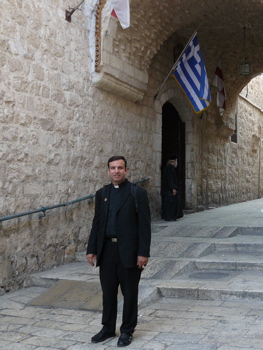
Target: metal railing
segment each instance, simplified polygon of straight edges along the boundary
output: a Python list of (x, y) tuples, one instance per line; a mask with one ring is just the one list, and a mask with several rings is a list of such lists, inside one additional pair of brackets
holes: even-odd
[[(0, 222), (1, 222), (21, 217), (34, 214), (37, 213), (43, 213), (37, 217), (41, 218), (46, 216), (46, 211), (51, 210), (56, 208), (65, 207), (85, 200), (89, 200), (90, 205), (93, 201), (94, 196), (95, 198), (95, 194), (92, 194), (75, 200), (60, 204), (58, 204), (51, 206), (42, 207), (38, 209), (21, 213), (16, 214), (0, 218)], [(134, 184), (143, 183), (151, 179), (149, 177), (133, 182)]]

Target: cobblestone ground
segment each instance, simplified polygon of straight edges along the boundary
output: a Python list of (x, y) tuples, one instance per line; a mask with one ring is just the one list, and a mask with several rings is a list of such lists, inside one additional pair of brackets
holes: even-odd
[[(251, 301), (209, 301), (168, 298), (162, 298), (148, 306), (139, 310), (139, 320), (132, 344), (128, 348), (132, 350), (138, 349), (149, 350), (216, 350), (232, 350), (263, 349), (263, 302)], [(56, 349), (79, 350), (90, 349), (103, 350), (116, 348), (117, 338), (111, 339), (101, 344), (91, 344), (90, 339), (100, 328), (101, 313), (97, 312), (56, 308), (49, 308), (33, 307), (26, 304), (41, 293), (46, 288), (32, 287), (5, 295), (0, 298), (0, 348), (7, 350), (48, 350)], [(121, 322), (119, 313), (118, 326)]]

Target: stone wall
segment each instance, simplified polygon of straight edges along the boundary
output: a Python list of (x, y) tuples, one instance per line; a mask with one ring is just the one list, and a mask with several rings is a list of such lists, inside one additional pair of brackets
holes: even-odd
[[(149, 114), (145, 105), (137, 105), (130, 101), (99, 90), (91, 84), (91, 60), (88, 39), (89, 34), (85, 20), (81, 11), (76, 11), (72, 17), (72, 23), (65, 21), (65, 10), (72, 5), (72, 1), (50, 0), (36, 2), (32, 0), (23, 1), (3, 0), (2, 5), (0, 27), (0, 97), (1, 101), (0, 120), (0, 187), (1, 191), (0, 204), (0, 217), (33, 210), (43, 207), (68, 202), (93, 193), (108, 181), (106, 166), (108, 158), (114, 154), (122, 154), (127, 157), (130, 170), (129, 180), (133, 181), (150, 176), (154, 171), (152, 156), (154, 115)], [(29, 273), (73, 260), (76, 251), (85, 249), (93, 215), (94, 206), (84, 201), (79, 204), (48, 211), (47, 216), (39, 219), (37, 214), (0, 223), (0, 285), (6, 290), (18, 288), (23, 285), (26, 277)], [(154, 190), (153, 186), (149, 191), (149, 197)]]
[(260, 74), (260, 75), (250, 81), (243, 89), (240, 94), (242, 96), (255, 105), (260, 109), (263, 110), (263, 101), (262, 97), (263, 87), (263, 74)]
[[(201, 178), (199, 182), (199, 190), (198, 192), (199, 204), (205, 208), (231, 204), (239, 202), (261, 198), (263, 193), (262, 188), (263, 184), (262, 177), (262, 144), (263, 110), (258, 106), (262, 98), (262, 75), (251, 81), (249, 89), (254, 92), (252, 101), (244, 97), (244, 93), (247, 89), (247, 87), (243, 90), (238, 98), (237, 102), (231, 112), (231, 120), (236, 119), (237, 142), (232, 142), (230, 137), (224, 137), (220, 132), (220, 121), (214, 112), (214, 118), (215, 124), (211, 124), (207, 123), (201, 130), (202, 146), (200, 149), (200, 155), (202, 166)], [(254, 104), (258, 101), (258, 105)]]

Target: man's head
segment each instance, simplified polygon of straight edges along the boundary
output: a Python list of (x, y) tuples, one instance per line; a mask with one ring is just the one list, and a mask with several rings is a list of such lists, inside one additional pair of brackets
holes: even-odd
[(178, 158), (176, 154), (170, 154), (169, 157), (169, 163), (175, 167), (177, 167), (178, 161), (177, 163), (177, 158)]
[(111, 156), (113, 157), (109, 158), (108, 163), (108, 169), (109, 167), (109, 163), (110, 163), (117, 160), (123, 160), (125, 165), (125, 168), (127, 168), (127, 161), (124, 156)]
[(112, 156), (108, 161), (108, 174), (111, 180), (114, 185), (118, 185), (124, 181), (128, 172), (127, 163), (126, 159), (122, 156)]

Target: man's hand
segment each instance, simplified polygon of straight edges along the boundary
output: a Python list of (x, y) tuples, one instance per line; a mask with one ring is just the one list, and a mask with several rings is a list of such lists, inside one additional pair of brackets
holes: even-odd
[(94, 266), (94, 262), (96, 262), (97, 258), (97, 256), (93, 254), (87, 254), (86, 256), (88, 261), (91, 266)]
[(177, 190), (175, 189), (174, 190), (173, 188), (172, 193), (174, 197), (177, 193)]
[(137, 259), (137, 265), (141, 270), (141, 268), (146, 266), (148, 262), (148, 257), (138, 256)]

